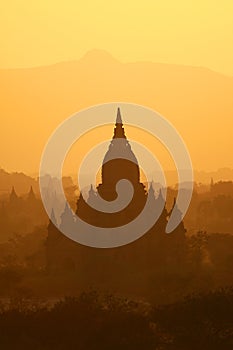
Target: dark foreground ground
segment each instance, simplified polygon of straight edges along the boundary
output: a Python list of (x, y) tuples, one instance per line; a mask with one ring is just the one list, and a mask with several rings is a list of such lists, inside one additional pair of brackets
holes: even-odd
[(7, 309), (2, 306), (0, 314), (0, 349), (6, 350), (20, 349), (47, 350), (71, 350), (75, 349), (82, 350), (143, 350), (157, 349), (176, 350), (221, 350), (233, 350), (233, 289), (229, 288), (204, 295), (190, 297), (177, 304), (155, 307), (110, 295), (102, 296), (93, 291), (86, 293), (82, 293), (78, 298), (67, 298), (58, 302), (52, 307), (39, 306), (32, 303), (26, 303), (22, 300), (14, 301)]

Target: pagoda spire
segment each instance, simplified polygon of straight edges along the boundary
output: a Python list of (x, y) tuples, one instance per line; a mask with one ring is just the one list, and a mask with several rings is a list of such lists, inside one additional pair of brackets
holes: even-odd
[(122, 121), (121, 112), (119, 107), (118, 106), (117, 113), (116, 124), (123, 124)]
[(148, 183), (147, 200), (148, 198), (150, 205), (150, 209), (148, 210), (152, 210), (152, 207), (153, 209), (156, 205), (156, 201), (155, 194), (153, 186), (153, 181), (150, 181), (152, 182)]
[(153, 180), (147, 185), (149, 185), (148, 188), (148, 194), (152, 195), (153, 194), (154, 195)]
[(61, 215), (61, 221), (60, 226), (59, 226), (61, 230), (67, 230), (69, 231), (73, 229), (74, 221), (74, 216), (72, 210), (69, 205), (67, 201), (66, 202), (65, 206), (64, 211)]
[(33, 190), (33, 187), (31, 186), (29, 191), (28, 194), (28, 200), (35, 200), (36, 199), (35, 194)]
[(124, 138), (126, 139), (125, 133), (122, 121), (121, 112), (119, 107), (118, 106), (117, 113), (116, 122), (115, 126), (113, 139), (118, 138)]
[(51, 219), (50, 221), (53, 221), (51, 222), (55, 224), (56, 226), (57, 224), (57, 222), (54, 210), (52, 207), (51, 216), (50, 215)]
[(18, 198), (18, 197), (15, 190), (14, 186), (12, 186), (12, 189), (10, 195), (10, 201), (13, 202), (19, 199)]
[(89, 204), (95, 203), (93, 202), (95, 201), (97, 197), (96, 193), (92, 184), (91, 183), (90, 189), (88, 193), (88, 197), (87, 202)]
[(88, 191), (89, 196), (95, 195), (96, 194), (94, 189), (93, 184), (91, 184), (89, 192)]

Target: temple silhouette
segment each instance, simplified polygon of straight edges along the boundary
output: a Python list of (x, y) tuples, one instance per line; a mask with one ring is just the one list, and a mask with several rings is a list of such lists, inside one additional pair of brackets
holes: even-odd
[[(113, 137), (108, 149), (104, 157), (101, 172), (101, 181), (96, 190), (91, 186), (87, 202), (83, 199), (82, 192), (78, 200), (76, 214), (85, 221), (95, 226), (108, 227), (112, 227), (124, 225), (131, 221), (140, 214), (145, 204), (147, 197), (147, 195), (144, 184), (140, 182), (140, 171), (137, 159), (132, 150), (129, 142), (126, 137), (119, 108), (118, 107), (116, 122)], [(95, 203), (97, 200), (97, 194), (105, 200), (108, 201), (113, 201), (117, 199), (116, 185), (121, 179), (125, 179), (129, 181), (133, 187), (133, 198), (124, 210), (114, 213), (104, 213), (97, 210), (93, 210), (88, 204)]]
[(11, 191), (4, 201), (0, 202), (0, 221), (1, 233), (7, 237), (13, 234), (24, 235), (31, 233), (35, 227), (40, 227), (42, 221), (46, 222), (46, 214), (44, 210), (43, 205), (40, 199), (36, 197), (33, 187), (31, 186), (29, 190), (26, 194), (22, 196), (18, 195), (13, 185)]
[[(100, 283), (109, 283), (113, 273), (115, 284), (122, 276), (122, 267), (127, 274), (136, 268), (139, 274), (144, 273), (149, 274), (154, 264), (168, 262), (174, 259), (178, 262), (185, 240), (185, 229), (182, 221), (172, 234), (166, 235), (165, 230), (170, 213), (167, 211), (162, 189), (156, 195), (152, 183), (148, 184), (148, 191), (140, 179), (140, 168), (136, 157), (126, 136), (122, 120), (120, 109), (118, 108), (113, 136), (108, 149), (104, 157), (101, 172), (101, 182), (96, 189), (91, 184), (86, 202), (81, 191), (77, 201), (76, 210), (76, 215), (86, 222), (98, 227), (116, 227), (126, 224), (138, 216), (144, 207), (148, 199), (154, 209), (162, 202), (163, 209), (159, 219), (145, 235), (133, 243), (118, 248), (104, 249), (99, 249), (87, 247), (72, 241), (60, 232), (50, 219), (48, 227), (48, 236), (46, 244), (47, 260), (47, 268), (51, 271), (62, 269), (75, 269), (85, 276), (87, 280)], [(116, 184), (121, 179), (128, 179), (133, 187), (133, 197), (129, 204), (123, 209), (115, 213), (105, 213), (92, 208), (90, 204), (95, 202), (98, 195), (108, 202), (117, 199)], [(75, 226), (75, 215), (67, 204), (61, 216), (60, 229)], [(177, 212), (177, 215), (181, 215), (174, 199), (173, 209)], [(52, 212), (53, 219), (55, 220), (54, 212)]]

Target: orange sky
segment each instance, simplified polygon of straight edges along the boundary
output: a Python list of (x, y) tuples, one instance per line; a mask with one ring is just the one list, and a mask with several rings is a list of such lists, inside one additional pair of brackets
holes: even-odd
[(123, 62), (130, 61), (144, 60), (202, 66), (233, 76), (233, 23), (232, 19), (233, 7), (233, 2), (229, 0), (175, 0), (146, 0), (142, 1), (124, 0), (113, 1), (99, 0), (85, 1), (69, 0), (65, 1), (49, 0), (34, 1), (28, 0), (13, 0), (11, 1), (2, 1), (0, 7), (0, 26), (1, 30), (0, 43), (1, 48), (0, 67), (25, 67), (43, 65), (63, 61), (78, 59), (87, 51), (94, 48), (105, 49)]
[[(0, 166), (10, 171), (37, 173), (42, 150), (50, 134), (59, 123), (80, 109), (96, 104), (117, 101), (138, 103), (153, 108), (170, 120), (182, 135), (190, 151), (195, 169), (202, 170), (214, 170), (220, 167), (233, 167), (231, 151), (233, 147), (232, 133), (233, 125), (233, 105), (232, 101), (233, 89), (233, 2), (228, 0), (219, 1), (155, 0), (139, 2), (131, 1), (85, 1), (69, 0), (65, 1), (45, 0), (36, 2), (27, 0), (3, 1), (0, 6), (0, 43), (1, 47), (0, 64), (0, 104), (1, 126), (0, 149)], [(164, 167), (170, 169), (171, 163), (156, 142), (152, 148), (154, 152), (159, 152), (164, 162)], [(90, 140), (83, 143), (82, 152), (76, 157), (80, 159), (90, 144)], [(111, 54), (113, 58), (104, 52), (96, 51), (81, 57), (94, 48), (100, 48)], [(11, 70), (5, 68), (26, 68), (44, 65), (44, 68)], [(127, 135), (144, 138), (138, 134), (129, 130)], [(125, 64), (126, 62), (148, 61), (148, 63)], [(171, 65), (153, 65), (149, 62), (167, 63)], [(71, 62), (50, 66), (46, 66), (61, 61)], [(186, 66), (200, 66), (206, 68), (195, 68)], [(105, 137), (111, 137), (112, 132)]]

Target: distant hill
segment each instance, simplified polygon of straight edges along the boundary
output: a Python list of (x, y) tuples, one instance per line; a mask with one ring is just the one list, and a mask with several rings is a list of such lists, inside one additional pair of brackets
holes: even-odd
[(9, 173), (2, 169), (0, 169), (0, 196), (8, 196), (12, 188), (13, 185), (17, 194), (22, 195), (29, 192), (31, 186), (32, 186), (34, 191), (38, 193), (39, 188), (38, 187), (38, 182), (33, 178), (22, 173), (18, 173), (14, 172), (15, 173)]
[[(233, 169), (227, 168), (221, 168), (215, 171), (195, 171), (194, 169), (194, 178), (196, 183), (200, 183), (210, 185), (211, 180), (212, 178), (214, 182), (225, 181), (229, 181), (229, 180), (233, 181)], [(174, 180), (176, 179), (176, 172), (172, 171), (167, 171), (166, 174), (168, 184), (174, 184)]]
[[(0, 169), (0, 197), (7, 197), (11, 191), (13, 185), (18, 195), (23, 195), (29, 192), (30, 187), (32, 186), (35, 193), (39, 194), (39, 187), (38, 183), (37, 178), (32, 177), (27, 175), (23, 173), (16, 172), (10, 173), (4, 170), (5, 169)], [(229, 180), (233, 180), (233, 169), (220, 169), (214, 172), (195, 172), (195, 179), (197, 183), (207, 184), (209, 187), (211, 178), (213, 178), (214, 182), (217, 182), (221, 180), (225, 181)], [(63, 178), (63, 185), (68, 192), (69, 188), (72, 191), (76, 190), (73, 187), (77, 182), (76, 175), (74, 176)], [(165, 171), (166, 176), (168, 185), (174, 185), (176, 181), (176, 173), (172, 171)], [(89, 186), (88, 188), (85, 190), (89, 190)], [(71, 181), (73, 177), (73, 182)]]
[[(39, 195), (39, 184), (38, 179), (36, 176), (35, 178), (27, 175), (21, 172), (14, 172), (10, 173), (0, 168), (0, 197), (8, 197), (10, 192), (11, 192), (13, 186), (14, 186), (16, 193), (21, 196), (27, 194), (32, 186), (33, 189), (36, 194)], [(63, 179), (63, 186), (66, 191), (72, 191), (71, 195), (75, 189), (73, 182), (71, 178), (72, 177), (64, 176)]]
[(233, 101), (233, 77), (228, 77), (205, 68), (147, 62), (121, 63), (104, 51), (93, 50), (78, 61), (58, 63), (50, 66), (26, 69), (10, 69), (0, 70), (0, 109), (1, 121), (0, 156), (0, 165), (4, 168), (30, 172), (37, 172), (42, 150), (48, 138), (56, 126), (73, 113), (83, 108), (96, 104), (115, 101), (132, 102), (151, 107), (159, 112), (171, 121), (176, 127), (184, 138), (190, 151), (195, 169), (214, 169), (227, 166), (233, 168), (231, 151), (233, 148), (232, 129)]

